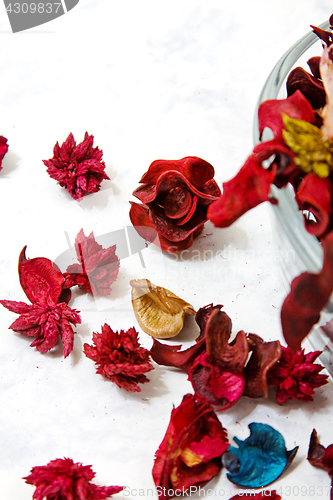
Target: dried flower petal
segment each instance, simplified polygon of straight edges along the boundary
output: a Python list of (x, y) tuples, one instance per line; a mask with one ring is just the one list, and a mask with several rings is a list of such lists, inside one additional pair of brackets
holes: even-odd
[(180, 405), (172, 410), (169, 424), (163, 440), (157, 451), (152, 473), (155, 485), (158, 489), (159, 497), (163, 500), (171, 498), (170, 490), (178, 496), (186, 491), (192, 486), (202, 486), (216, 476), (222, 466), (219, 458), (228, 447), (228, 442), (226, 430), (222, 426), (212, 408), (209, 404), (197, 399), (192, 394), (186, 394)]
[(2, 161), (4, 157), (8, 150), (8, 147), (7, 140), (4, 136), (0, 136), (0, 171), (2, 168)]
[(168, 252), (177, 252), (189, 248), (192, 244), (194, 239), (200, 234), (207, 219), (207, 206), (217, 199), (221, 193), (214, 179), (214, 168), (208, 162), (196, 157), (186, 157), (179, 160), (157, 160), (152, 163), (147, 171), (140, 180), (141, 185), (133, 193), (143, 204), (131, 203), (130, 216), (133, 225), (140, 235), (148, 241), (152, 242)]
[(5, 300), (0, 300), (1, 304), (12, 312), (20, 314), (19, 318), (12, 323), (9, 328), (16, 332), (26, 335), (36, 337), (30, 346), (45, 354), (55, 346), (60, 336), (62, 340), (64, 357), (68, 356), (73, 349), (74, 339), (74, 333), (71, 324), (75, 325), (82, 322), (77, 310), (68, 307), (69, 294), (65, 294), (64, 301), (59, 302), (63, 298), (62, 289), (63, 277), (61, 272), (53, 262), (45, 258), (26, 259), (25, 254), (26, 247), (24, 247), (19, 258), (19, 275), (22, 288), (32, 304), (30, 305), (20, 302)]
[(64, 273), (65, 280), (63, 286), (64, 289), (72, 287), (76, 285), (95, 296), (105, 296), (111, 293), (111, 286), (117, 278), (119, 271), (120, 262), (116, 254), (116, 245), (104, 249), (101, 245), (96, 242), (92, 231), (88, 237), (86, 237), (82, 228), (75, 239), (75, 248), (79, 264), (73, 264), (67, 267), (66, 273)]
[(222, 463), (230, 471), (227, 475), (228, 479), (237, 485), (248, 488), (259, 488), (267, 486), (277, 479), (291, 463), (297, 453), (298, 447), (290, 451), (286, 451), (285, 441), (282, 435), (272, 427), (266, 424), (258, 423), (249, 424), (250, 436), (243, 441), (234, 436), (234, 440), (239, 447), (230, 446), (228, 450), (222, 457)]
[(318, 322), (320, 317), (320, 313), (328, 301), (333, 290), (333, 231), (321, 240), (324, 252), (324, 258), (322, 270), (318, 274), (307, 272), (303, 273), (292, 281), (290, 293), (284, 301), (281, 311), (281, 317), (283, 333), (285, 340), (294, 353), (300, 349), (302, 341), (310, 331), (314, 324)]
[(75, 463), (69, 458), (52, 460), (45, 466), (37, 466), (32, 468), (29, 476), (23, 478), (26, 483), (37, 487), (32, 498), (36, 500), (101, 500), (110, 498), (115, 494), (123, 490), (125, 487), (113, 486), (98, 486), (90, 482), (95, 476), (91, 466), (84, 466), (80, 463)]
[(102, 160), (103, 152), (97, 147), (93, 147), (94, 136), (90, 135), (86, 132), (83, 142), (77, 145), (71, 132), (65, 142), (60, 147), (57, 141), (53, 151), (53, 158), (43, 161), (51, 178), (57, 180), (61, 187), (65, 187), (75, 200), (79, 200), (85, 195), (99, 191), (101, 182), (105, 179), (109, 179), (105, 172), (105, 164)]
[(132, 304), (136, 319), (143, 331), (155, 338), (170, 338), (175, 336), (183, 329), (185, 313), (195, 315), (196, 313), (192, 306), (168, 290), (159, 286), (154, 285), (147, 279), (140, 279), (138, 280), (133, 280), (129, 283), (132, 287)]
[(269, 373), (269, 384), (277, 387), (276, 400), (281, 405), (285, 403), (288, 399), (295, 399), (305, 401), (313, 401), (312, 394), (314, 394), (314, 389), (319, 387), (328, 383), (328, 375), (319, 373), (325, 368), (319, 364), (315, 364), (314, 362), (322, 352), (317, 351), (304, 354), (304, 349), (297, 350), (297, 353), (293, 353), (290, 348), (281, 346), (282, 354), (280, 359), (271, 369)]
[(310, 439), (308, 454), (307, 458), (311, 465), (318, 467), (327, 471), (332, 479), (333, 481), (333, 443), (326, 448), (320, 444), (317, 434), (316, 429), (313, 429)]
[(314, 110), (317, 110), (326, 105), (326, 95), (321, 78), (319, 69), (320, 57), (313, 57), (306, 62), (308, 64), (312, 73), (311, 75), (301, 67), (297, 67), (289, 73), (286, 86), (288, 96), (290, 96), (298, 90), (301, 92), (310, 103)]
[(94, 333), (92, 339), (95, 346), (84, 344), (84, 352), (87, 357), (93, 360), (98, 367), (96, 373), (100, 374), (114, 382), (118, 387), (123, 388), (129, 391), (140, 392), (141, 390), (138, 384), (150, 381), (144, 374), (152, 370), (153, 368), (149, 361), (150, 354), (148, 350), (140, 346), (138, 339), (138, 332), (133, 327), (126, 331), (115, 332), (105, 323), (102, 327), (102, 333)]

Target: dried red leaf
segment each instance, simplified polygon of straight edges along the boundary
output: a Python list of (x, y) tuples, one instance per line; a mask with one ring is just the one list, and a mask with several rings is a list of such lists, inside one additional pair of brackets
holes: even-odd
[(20, 302), (5, 300), (0, 300), (1, 304), (9, 310), (21, 315), (8, 327), (14, 331), (26, 335), (36, 337), (30, 346), (45, 354), (55, 346), (60, 336), (62, 340), (64, 357), (68, 356), (73, 349), (74, 339), (74, 332), (71, 326), (82, 322), (77, 310), (68, 307), (69, 294), (62, 295), (62, 286), (64, 279), (61, 272), (53, 262), (45, 258), (26, 259), (25, 253), (26, 247), (24, 247), (19, 257), (19, 275), (21, 285), (27, 297), (32, 303), (31, 305)]
[(279, 341), (265, 342), (262, 338), (255, 334), (248, 334), (248, 339), (251, 352), (252, 350), (251, 356), (245, 368), (245, 372), (246, 386), (243, 395), (249, 397), (255, 398), (268, 397), (268, 385), (267, 376), (270, 370), (279, 360), (281, 356), (281, 346)]
[(96, 373), (100, 374), (114, 382), (119, 387), (129, 391), (140, 392), (141, 390), (138, 384), (150, 381), (144, 374), (154, 369), (149, 360), (150, 354), (148, 350), (140, 346), (138, 339), (138, 332), (133, 327), (126, 331), (114, 332), (109, 325), (103, 324), (101, 333), (94, 333), (92, 340), (95, 345), (84, 344), (84, 352), (86, 356), (95, 362), (98, 366)]
[(2, 161), (4, 157), (8, 150), (8, 147), (7, 140), (4, 136), (0, 136), (0, 171), (2, 168)]
[(332, 181), (327, 177), (322, 179), (313, 173), (309, 173), (304, 178), (300, 184), (296, 193), (296, 200), (300, 210), (305, 210), (311, 213), (314, 217), (308, 217), (304, 219), (307, 231), (320, 239), (329, 230), (330, 220), (333, 211), (332, 204)]
[(88, 292), (94, 295), (105, 296), (111, 293), (111, 286), (117, 278), (119, 271), (120, 263), (116, 253), (116, 245), (104, 249), (101, 245), (97, 243), (92, 232), (86, 237), (82, 228), (75, 239), (75, 248), (79, 264), (73, 264), (67, 267), (66, 273), (64, 273), (65, 280), (63, 286), (64, 289), (72, 287), (76, 285)]
[(294, 354), (290, 348), (281, 346), (282, 351), (280, 360), (272, 367), (269, 373), (268, 380), (269, 384), (277, 387), (276, 398), (277, 402), (281, 405), (285, 403), (288, 399), (295, 399), (305, 401), (313, 401), (314, 388), (315, 389), (328, 383), (328, 375), (320, 374), (324, 367), (319, 364), (315, 364), (314, 362), (322, 352), (318, 351), (312, 352), (305, 354), (304, 349), (300, 349)]
[(140, 180), (141, 185), (133, 193), (143, 204), (131, 203), (130, 216), (132, 224), (140, 235), (147, 240), (159, 246), (163, 250), (170, 252), (178, 252), (191, 246), (194, 238), (200, 234), (207, 219), (207, 207), (221, 195), (220, 191), (214, 179), (214, 168), (208, 162), (196, 157), (186, 157), (179, 160), (157, 160), (152, 163), (147, 171)]
[(80, 463), (75, 463), (69, 458), (52, 460), (45, 466), (37, 466), (32, 468), (29, 476), (23, 478), (27, 484), (37, 486), (32, 499), (37, 500), (101, 500), (110, 498), (115, 494), (123, 490), (125, 487), (115, 486), (98, 486), (90, 482), (96, 476), (90, 465), (85, 467)]
[(71, 132), (65, 142), (60, 147), (57, 141), (53, 151), (53, 158), (43, 161), (51, 178), (57, 180), (61, 187), (65, 187), (75, 200), (79, 200), (85, 195), (99, 191), (101, 183), (104, 179), (109, 179), (105, 172), (105, 164), (102, 160), (103, 152), (97, 147), (93, 147), (94, 136), (86, 133), (83, 141), (77, 145)]
[(318, 274), (307, 272), (303, 273), (292, 281), (290, 293), (284, 301), (281, 311), (281, 317), (283, 333), (285, 339), (292, 351), (296, 352), (300, 349), (302, 340), (305, 338), (312, 328), (319, 320), (321, 311), (327, 303), (333, 290), (333, 231), (321, 240), (324, 252), (324, 258), (322, 270)]
[(216, 476), (221, 467), (220, 457), (228, 449), (228, 442), (226, 430), (222, 426), (210, 405), (190, 394), (186, 394), (180, 405), (172, 410), (169, 424), (163, 440), (156, 453), (154, 465), (152, 473), (155, 484), (158, 490), (159, 499), (166, 500), (174, 496), (179, 496), (185, 492), (192, 486), (202, 486)]
[(281, 500), (282, 498), (281, 496), (277, 494), (276, 490), (264, 490), (256, 494), (252, 492), (247, 493), (247, 492), (242, 493), (238, 495), (233, 496), (230, 500), (241, 500), (245, 498), (250, 498), (253, 500), (260, 500), (268, 498), (272, 500)]

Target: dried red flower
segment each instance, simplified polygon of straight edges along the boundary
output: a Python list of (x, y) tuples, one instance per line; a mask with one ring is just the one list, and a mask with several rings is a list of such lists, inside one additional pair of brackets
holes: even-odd
[(52, 460), (45, 466), (37, 466), (32, 468), (29, 476), (23, 478), (27, 484), (37, 486), (32, 499), (37, 500), (101, 500), (110, 498), (115, 494), (123, 490), (125, 487), (115, 486), (98, 486), (90, 482), (95, 476), (91, 466), (84, 466), (80, 463), (75, 463), (69, 458)]
[(4, 157), (8, 150), (8, 146), (6, 137), (0, 136), (0, 171), (2, 168), (2, 161)]
[(194, 239), (202, 232), (204, 224), (207, 220), (207, 207), (219, 197), (221, 193), (214, 179), (214, 169), (211, 164), (197, 157), (186, 157), (179, 160), (157, 160), (152, 163), (147, 171), (140, 180), (141, 185), (133, 193), (143, 204), (131, 203), (130, 215), (131, 221), (140, 236), (160, 247), (167, 252), (177, 252), (189, 248), (192, 244)]
[(310, 439), (307, 458), (310, 464), (314, 466), (322, 469), (326, 471), (329, 475), (332, 481), (331, 485), (330, 494), (330, 499), (333, 500), (333, 443), (326, 448), (320, 444), (317, 434), (316, 429), (313, 429)]
[(156, 453), (152, 474), (160, 499), (165, 500), (183, 494), (192, 486), (200, 486), (205, 484), (218, 474), (221, 467), (220, 457), (227, 449), (229, 445), (226, 432), (210, 405), (190, 394), (183, 396), (182, 404), (172, 410), (170, 421), (163, 440)]
[(140, 346), (138, 339), (138, 332), (133, 327), (126, 331), (114, 332), (106, 323), (102, 327), (102, 333), (94, 333), (92, 339), (95, 346), (84, 344), (84, 352), (87, 357), (93, 360), (98, 367), (96, 373), (100, 374), (114, 382), (119, 387), (129, 391), (140, 392), (141, 390), (138, 384), (150, 381), (144, 374), (154, 369), (149, 360), (150, 354), (148, 350)]
[(78, 311), (70, 308), (66, 303), (70, 296), (66, 294), (66, 302), (60, 302), (62, 295), (62, 284), (64, 279), (61, 272), (53, 262), (45, 258), (26, 259), (25, 255), (26, 247), (24, 247), (19, 258), (19, 274), (21, 286), (27, 297), (32, 303), (31, 305), (21, 302), (6, 300), (0, 300), (1, 304), (12, 312), (20, 314), (19, 318), (12, 323), (9, 328), (16, 332), (30, 336), (36, 337), (31, 346), (43, 353), (47, 352), (55, 346), (59, 336), (62, 340), (64, 357), (68, 356), (73, 349), (74, 333), (71, 324), (75, 325), (81, 322)]
[(88, 292), (94, 295), (104, 296), (111, 293), (111, 286), (117, 278), (119, 270), (120, 263), (116, 253), (116, 245), (104, 249), (101, 245), (96, 242), (93, 232), (86, 238), (82, 228), (75, 239), (75, 248), (79, 264), (73, 264), (67, 267), (66, 273), (64, 273), (65, 280), (63, 286), (64, 289), (72, 287), (76, 285)]
[(75, 200), (79, 200), (85, 195), (99, 191), (101, 182), (105, 179), (109, 179), (105, 172), (105, 164), (102, 160), (103, 152), (97, 147), (93, 147), (94, 136), (86, 133), (83, 141), (77, 145), (71, 132), (65, 142), (60, 147), (57, 141), (53, 151), (53, 158), (43, 161), (51, 178), (57, 180), (61, 187), (65, 187)]
[(289, 347), (281, 346), (282, 352), (280, 360), (271, 368), (268, 377), (268, 383), (277, 387), (276, 400), (280, 405), (284, 404), (288, 399), (295, 399), (305, 401), (313, 401), (312, 394), (314, 394), (314, 389), (324, 385), (328, 382), (328, 375), (320, 374), (324, 367), (319, 364), (315, 364), (314, 362), (322, 352), (316, 351), (305, 354), (304, 349), (300, 349), (294, 354)]

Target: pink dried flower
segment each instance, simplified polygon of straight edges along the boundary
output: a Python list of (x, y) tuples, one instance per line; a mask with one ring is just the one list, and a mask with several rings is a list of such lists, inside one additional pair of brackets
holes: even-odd
[(86, 132), (83, 142), (77, 145), (71, 132), (65, 142), (60, 147), (57, 141), (53, 151), (54, 157), (48, 160), (42, 160), (47, 167), (47, 171), (51, 178), (57, 180), (61, 187), (65, 187), (75, 200), (79, 200), (84, 196), (90, 193), (94, 193), (100, 190), (100, 185), (103, 179), (109, 179), (105, 172), (105, 164), (102, 160), (103, 152), (98, 147), (93, 148), (94, 135), (90, 135)]
[(133, 327), (126, 331), (115, 332), (105, 323), (102, 327), (102, 333), (94, 333), (92, 339), (95, 346), (84, 344), (84, 352), (88, 358), (92, 359), (98, 367), (96, 373), (100, 374), (114, 382), (118, 387), (123, 388), (129, 391), (140, 392), (141, 388), (136, 384), (148, 382), (148, 378), (144, 374), (154, 368), (149, 361), (150, 354), (148, 350), (140, 346), (138, 339), (138, 332)]
[(328, 375), (318, 374), (323, 370), (323, 366), (313, 363), (322, 352), (316, 351), (304, 354), (304, 349), (300, 349), (294, 354), (290, 348), (281, 346), (282, 353), (280, 359), (271, 369), (269, 373), (268, 380), (269, 384), (277, 387), (276, 400), (281, 405), (285, 403), (288, 399), (296, 399), (304, 401), (313, 401), (312, 394), (314, 394), (314, 389), (326, 384)]
[(117, 255), (115, 254), (116, 248), (116, 244), (105, 249), (97, 243), (92, 232), (86, 237), (82, 228), (75, 239), (75, 247), (79, 264), (74, 264), (69, 266), (64, 274), (65, 281), (63, 285), (64, 289), (77, 285), (90, 294), (104, 296), (111, 293), (111, 286), (117, 278), (120, 264)]
[(2, 168), (2, 161), (4, 157), (8, 150), (8, 146), (6, 137), (0, 136), (0, 171)]
[(100, 500), (111, 498), (112, 495), (122, 491), (125, 487), (115, 486), (98, 486), (90, 482), (95, 476), (91, 466), (84, 466), (80, 463), (75, 463), (69, 458), (52, 460), (45, 466), (41, 466), (33, 467), (29, 476), (23, 478), (26, 483), (37, 487), (32, 498), (35, 500)]
[(71, 324), (75, 325), (82, 322), (77, 310), (69, 308), (66, 302), (70, 299), (70, 294), (65, 294), (66, 301), (61, 303), (63, 277), (61, 272), (53, 262), (45, 258), (26, 259), (25, 254), (26, 247), (24, 247), (19, 258), (19, 272), (20, 282), (24, 292), (32, 304), (7, 300), (0, 300), (1, 304), (9, 310), (21, 315), (8, 327), (16, 332), (30, 336), (36, 337), (31, 346), (44, 353), (52, 349), (56, 345), (59, 335), (62, 339), (64, 357), (68, 356), (73, 349), (74, 333)]

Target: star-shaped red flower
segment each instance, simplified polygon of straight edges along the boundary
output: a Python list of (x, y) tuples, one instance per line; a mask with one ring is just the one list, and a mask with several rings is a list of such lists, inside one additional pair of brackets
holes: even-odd
[(60, 147), (58, 142), (55, 144), (53, 152), (54, 157), (48, 160), (42, 160), (47, 167), (47, 171), (51, 178), (57, 180), (61, 187), (65, 187), (75, 200), (79, 200), (85, 195), (99, 191), (101, 182), (105, 179), (109, 179), (105, 172), (105, 164), (102, 160), (103, 152), (97, 147), (93, 147), (94, 136), (90, 135), (86, 132), (83, 142), (77, 145), (71, 132), (65, 142)]

